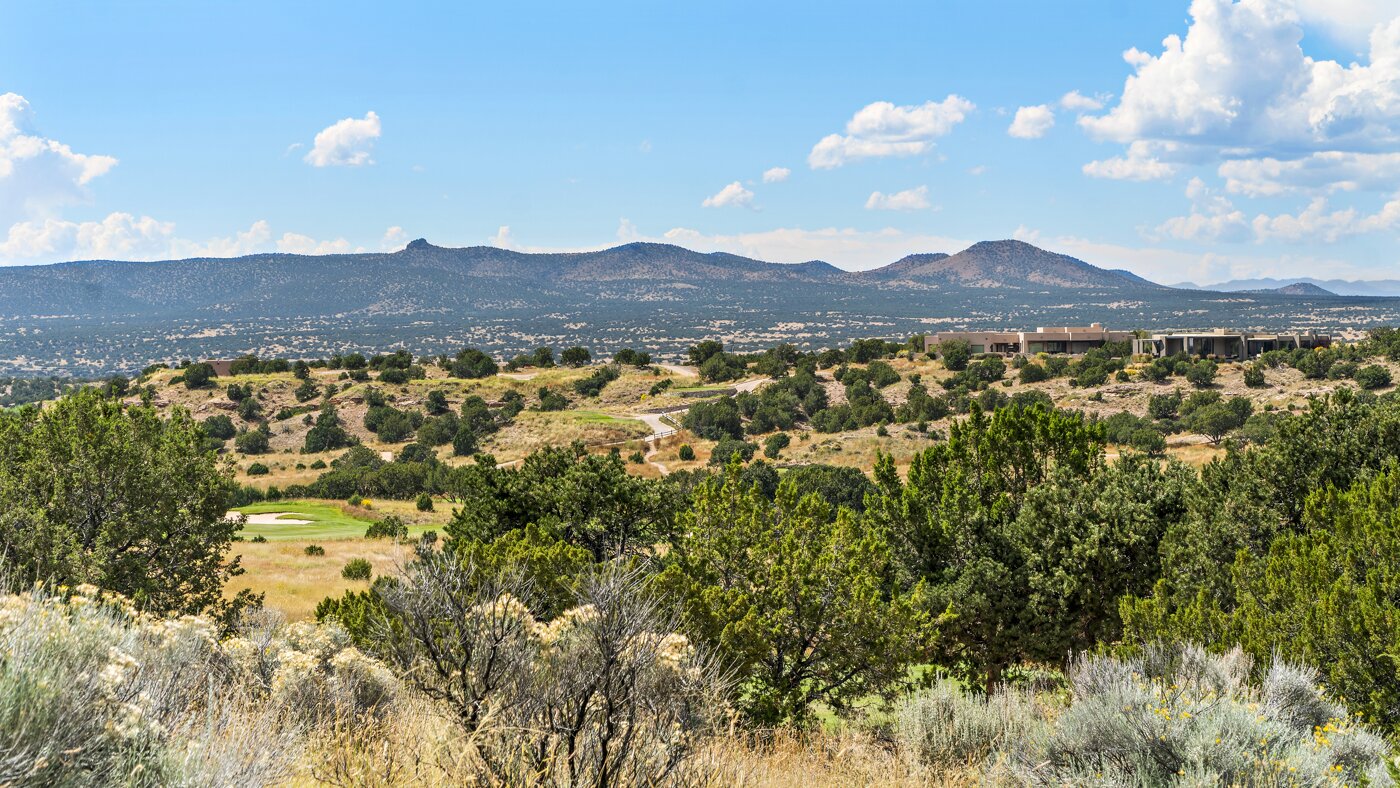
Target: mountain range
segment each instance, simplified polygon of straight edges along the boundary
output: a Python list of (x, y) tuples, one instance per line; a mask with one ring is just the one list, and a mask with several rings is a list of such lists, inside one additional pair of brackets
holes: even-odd
[(980, 242), (953, 254), (914, 254), (875, 269), (853, 272), (823, 262), (773, 263), (727, 253), (703, 253), (667, 244), (633, 243), (593, 252), (536, 254), (491, 247), (444, 248), (419, 239), (397, 252), (310, 256), (274, 254), (148, 262), (93, 261), (0, 268), (0, 373), (87, 374), (134, 369), (152, 361), (222, 357), (251, 352), (309, 358), (356, 349), (372, 352), (397, 347), (432, 354), (474, 345), (505, 356), (541, 346), (645, 347), (661, 358), (673, 357), (699, 338), (718, 337), (740, 351), (785, 341), (819, 349), (870, 336), (892, 337), (956, 328), (1027, 328), (1100, 322), (1126, 328), (1239, 327), (1332, 329), (1381, 322), (1400, 323), (1400, 299), (1350, 298), (1344, 311), (1333, 308), (1337, 298), (1312, 288), (1289, 288), (1282, 292), (1236, 293), (1172, 289), (1122, 270), (1102, 267), (1014, 240)]
[(821, 261), (787, 264), (766, 262), (727, 253), (702, 253), (667, 244), (633, 243), (594, 252), (532, 254), (491, 247), (443, 248), (419, 239), (399, 252), (319, 255), (259, 254), (236, 258), (205, 258), (152, 262), (90, 261), (40, 266), (0, 267), (0, 316), (70, 315), (111, 318), (214, 314), (309, 315), (393, 312), (403, 314), (449, 310), (542, 299), (577, 291), (579, 285), (601, 290), (598, 296), (652, 298), (692, 287), (750, 288), (754, 285), (890, 286), (896, 283), (923, 289), (1162, 289), (1127, 272), (1111, 271), (1018, 241), (981, 242), (955, 254), (914, 254), (884, 267), (853, 273)]
[[(1291, 294), (1302, 295), (1373, 296), (1392, 297), (1400, 296), (1400, 280), (1393, 279), (1381, 280), (1365, 280), (1319, 279), (1303, 277), (1294, 279), (1261, 278), (1232, 280), (1208, 285), (1200, 285), (1190, 282), (1181, 282), (1170, 286), (1174, 288), (1223, 292), (1283, 292), (1291, 290)], [(1307, 286), (1299, 289), (1298, 285)]]

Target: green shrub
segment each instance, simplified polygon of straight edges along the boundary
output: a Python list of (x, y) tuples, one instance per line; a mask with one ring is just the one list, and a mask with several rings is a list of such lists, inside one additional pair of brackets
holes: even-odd
[(628, 456), (628, 461), (633, 464), (645, 464), (645, 458), (644, 453), (640, 451), (635, 451)]
[(328, 467), (326, 462), (322, 459), (318, 459), (310, 464), (309, 468), (316, 470), (320, 470), (324, 469)]
[(304, 547), (304, 554), (308, 556), (325, 556), (325, 550), (321, 545), (311, 544)]
[(252, 536), (249, 541), (252, 543), (265, 543), (268, 541), (265, 535), (260, 534)]
[(1386, 368), (1377, 364), (1373, 364), (1361, 368), (1356, 371), (1354, 378), (1356, 382), (1362, 389), (1371, 390), (1391, 386), (1392, 376)]
[(408, 528), (404, 520), (396, 515), (386, 515), (386, 516), (370, 524), (366, 530), (365, 537), (371, 539), (379, 539), (383, 538), (399, 540), (408, 538)]
[(434, 510), (434, 504), (432, 496), (426, 492), (422, 492), (418, 497), (416, 501), (416, 507), (419, 512), (430, 512)]
[(1245, 385), (1250, 388), (1262, 388), (1267, 385), (1264, 372), (1264, 368), (1262, 364), (1257, 363), (1249, 365), (1245, 368), (1243, 376)]
[(764, 456), (770, 459), (776, 459), (783, 449), (787, 448), (790, 444), (791, 440), (788, 434), (779, 432), (772, 435), (765, 439), (763, 446), (763, 450)]
[(620, 377), (620, 372), (617, 366), (607, 365), (597, 369), (588, 377), (574, 382), (573, 387), (576, 392), (582, 396), (593, 397), (598, 396), (606, 385)]
[(1190, 383), (1198, 388), (1206, 388), (1213, 385), (1218, 369), (1216, 362), (1207, 359), (1201, 359), (1190, 365), (1183, 374)]
[(344, 579), (353, 580), (367, 580), (371, 577), (372, 571), (372, 565), (367, 559), (361, 558), (355, 558), (348, 561), (344, 566), (341, 573)]
[(709, 461), (710, 465), (722, 466), (727, 464), (736, 454), (742, 462), (747, 462), (752, 459), (758, 448), (755, 444), (741, 440), (726, 438), (718, 442), (712, 451)]
[(678, 450), (678, 458), (682, 461), (693, 461), (695, 458), (695, 453), (693, 448), (688, 444), (682, 444)]
[(247, 455), (255, 455), (267, 453), (270, 448), (268, 434), (260, 429), (242, 431), (235, 436), (235, 448), (241, 453)]
[(248, 476), (259, 476), (266, 475), (270, 472), (268, 466), (259, 462), (254, 462), (248, 467), (246, 472)]

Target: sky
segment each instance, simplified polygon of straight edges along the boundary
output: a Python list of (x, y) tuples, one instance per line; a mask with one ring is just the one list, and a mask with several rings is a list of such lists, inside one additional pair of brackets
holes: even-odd
[(110, 4), (9, 0), (0, 5), (0, 266), (82, 260), (395, 250), (419, 236), (441, 246), (495, 245), (524, 251), (597, 249), (632, 241), (658, 241), (782, 262), (822, 259), (851, 270), (877, 267), (914, 252), (955, 252), (979, 240), (1014, 238), (1165, 283), (1212, 283), (1243, 277), (1400, 278), (1400, 8), (1398, 0), (1070, 0), (960, 0), (914, 3), (588, 3), (130, 2)]

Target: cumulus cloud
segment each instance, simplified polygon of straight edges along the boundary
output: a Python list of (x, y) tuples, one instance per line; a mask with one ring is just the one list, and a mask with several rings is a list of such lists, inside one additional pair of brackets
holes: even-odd
[(1304, 23), (1321, 28), (1332, 37), (1350, 46), (1364, 49), (1369, 36), (1377, 25), (1385, 24), (1396, 17), (1397, 9), (1393, 0), (1297, 0), (1296, 7)]
[(859, 110), (846, 125), (845, 134), (831, 134), (820, 140), (812, 149), (808, 158), (809, 166), (816, 169), (827, 169), (841, 166), (849, 161), (866, 158), (919, 155), (931, 149), (936, 138), (944, 136), (965, 119), (976, 107), (971, 101), (951, 93), (944, 101), (917, 105), (897, 106), (890, 102), (875, 102)]
[(702, 200), (702, 207), (750, 206), (754, 196), (753, 192), (744, 187), (740, 181), (734, 181), (723, 188), (717, 193)]
[(1023, 139), (1034, 139), (1042, 137), (1054, 126), (1055, 118), (1053, 110), (1047, 104), (1019, 107), (1007, 131), (1010, 136)]
[(1104, 102), (1098, 98), (1085, 96), (1075, 89), (1061, 96), (1058, 104), (1064, 109), (1075, 112), (1096, 111), (1103, 109)]
[(1244, 278), (1315, 276), (1320, 270), (1340, 278), (1361, 278), (1376, 274), (1356, 267), (1343, 260), (1291, 252), (1259, 254), (1188, 251), (1152, 246), (1139, 247), (1110, 243), (1074, 236), (1047, 237), (1023, 228), (1017, 236), (1053, 251), (1070, 255), (1102, 267), (1127, 269), (1155, 282), (1170, 284), (1187, 280), (1204, 284)]
[(1358, 153), (1326, 151), (1295, 159), (1279, 159), (1271, 157), (1225, 161), (1219, 165), (1218, 174), (1225, 181), (1227, 192), (1252, 197), (1264, 197), (1304, 191), (1390, 190), (1400, 181), (1400, 153)]
[(1172, 146), (1146, 141), (1138, 141), (1129, 145), (1126, 155), (1090, 162), (1083, 166), (1082, 171), (1092, 177), (1106, 179), (1143, 181), (1169, 178), (1177, 172), (1178, 165), (1166, 162), (1159, 158), (1161, 152), (1173, 150)]
[(1331, 210), (1325, 197), (1317, 197), (1299, 214), (1259, 215), (1253, 221), (1254, 230), (1260, 240), (1305, 241), (1323, 240), (1330, 243), (1351, 236), (1400, 228), (1400, 194), (1372, 214), (1364, 214), (1353, 208)]
[(118, 160), (110, 156), (77, 153), (64, 143), (40, 135), (33, 130), (33, 112), (29, 103), (24, 97), (14, 93), (0, 94), (0, 228), (20, 221), (52, 218), (65, 206), (89, 201), (88, 183), (116, 167)]
[(401, 249), (406, 245), (407, 239), (407, 235), (403, 227), (399, 226), (392, 226), (387, 228), (381, 240), (380, 245), (382, 251), (397, 251)]
[(312, 149), (304, 156), (304, 161), (316, 167), (339, 166), (361, 166), (373, 164), (371, 153), (374, 142), (381, 136), (381, 124), (379, 116), (373, 111), (369, 111), (363, 119), (347, 118), (340, 120), (315, 135)]
[(318, 240), (306, 235), (288, 232), (274, 239), (270, 224), (265, 220), (256, 221), (245, 230), (201, 241), (178, 236), (175, 223), (122, 212), (114, 212), (99, 221), (72, 221), (55, 218), (14, 223), (0, 240), (0, 263), (41, 263), (76, 260), (149, 260), (211, 257), (226, 258), (276, 250), (296, 254), (321, 254), (365, 251), (343, 239)]
[(784, 167), (774, 167), (764, 171), (762, 178), (763, 183), (779, 183), (787, 180), (791, 173), (791, 169)]
[(1203, 180), (1197, 177), (1191, 179), (1186, 189), (1187, 196), (1192, 202), (1192, 212), (1185, 216), (1171, 218), (1157, 228), (1157, 236), (1199, 242), (1241, 242), (1249, 240), (1253, 235), (1250, 224), (1244, 213), (1233, 206), (1228, 199), (1213, 194)]
[(872, 193), (865, 204), (866, 210), (881, 210), (902, 211), (925, 210), (932, 207), (928, 197), (928, 188), (925, 184), (914, 188), (888, 194), (877, 191)]
[(1187, 196), (1192, 202), (1192, 209), (1189, 215), (1169, 219), (1158, 227), (1156, 236), (1201, 242), (1269, 241), (1334, 243), (1347, 237), (1389, 230), (1400, 229), (1400, 194), (1372, 214), (1363, 213), (1355, 208), (1332, 209), (1326, 197), (1316, 197), (1302, 210), (1295, 214), (1257, 215), (1251, 220), (1227, 199), (1214, 193), (1200, 178), (1194, 178), (1188, 183)]
[(1123, 143), (1152, 140), (1202, 147), (1223, 158), (1288, 157), (1329, 150), (1362, 152), (1383, 150), (1400, 144), (1400, 18), (1392, 10), (1392, 20), (1370, 33), (1370, 63), (1344, 65), (1332, 60), (1310, 58), (1302, 49), (1303, 26), (1292, 0), (1193, 0), (1190, 7), (1191, 23), (1185, 38), (1168, 35), (1158, 56), (1130, 48), (1123, 56), (1136, 72), (1127, 79), (1119, 102), (1103, 115), (1085, 115), (1078, 122), (1093, 138)]

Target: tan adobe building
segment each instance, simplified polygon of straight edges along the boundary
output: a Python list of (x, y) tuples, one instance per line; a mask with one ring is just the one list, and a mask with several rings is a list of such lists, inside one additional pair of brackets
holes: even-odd
[(1028, 354), (1048, 353), (1053, 354), (1080, 354), (1109, 342), (1132, 342), (1135, 338), (1134, 332), (1108, 331), (1100, 322), (1081, 327), (1039, 327), (1034, 331), (1004, 332), (943, 332), (925, 337), (925, 352), (936, 352), (937, 345), (947, 340), (964, 340), (970, 344), (973, 353)]

